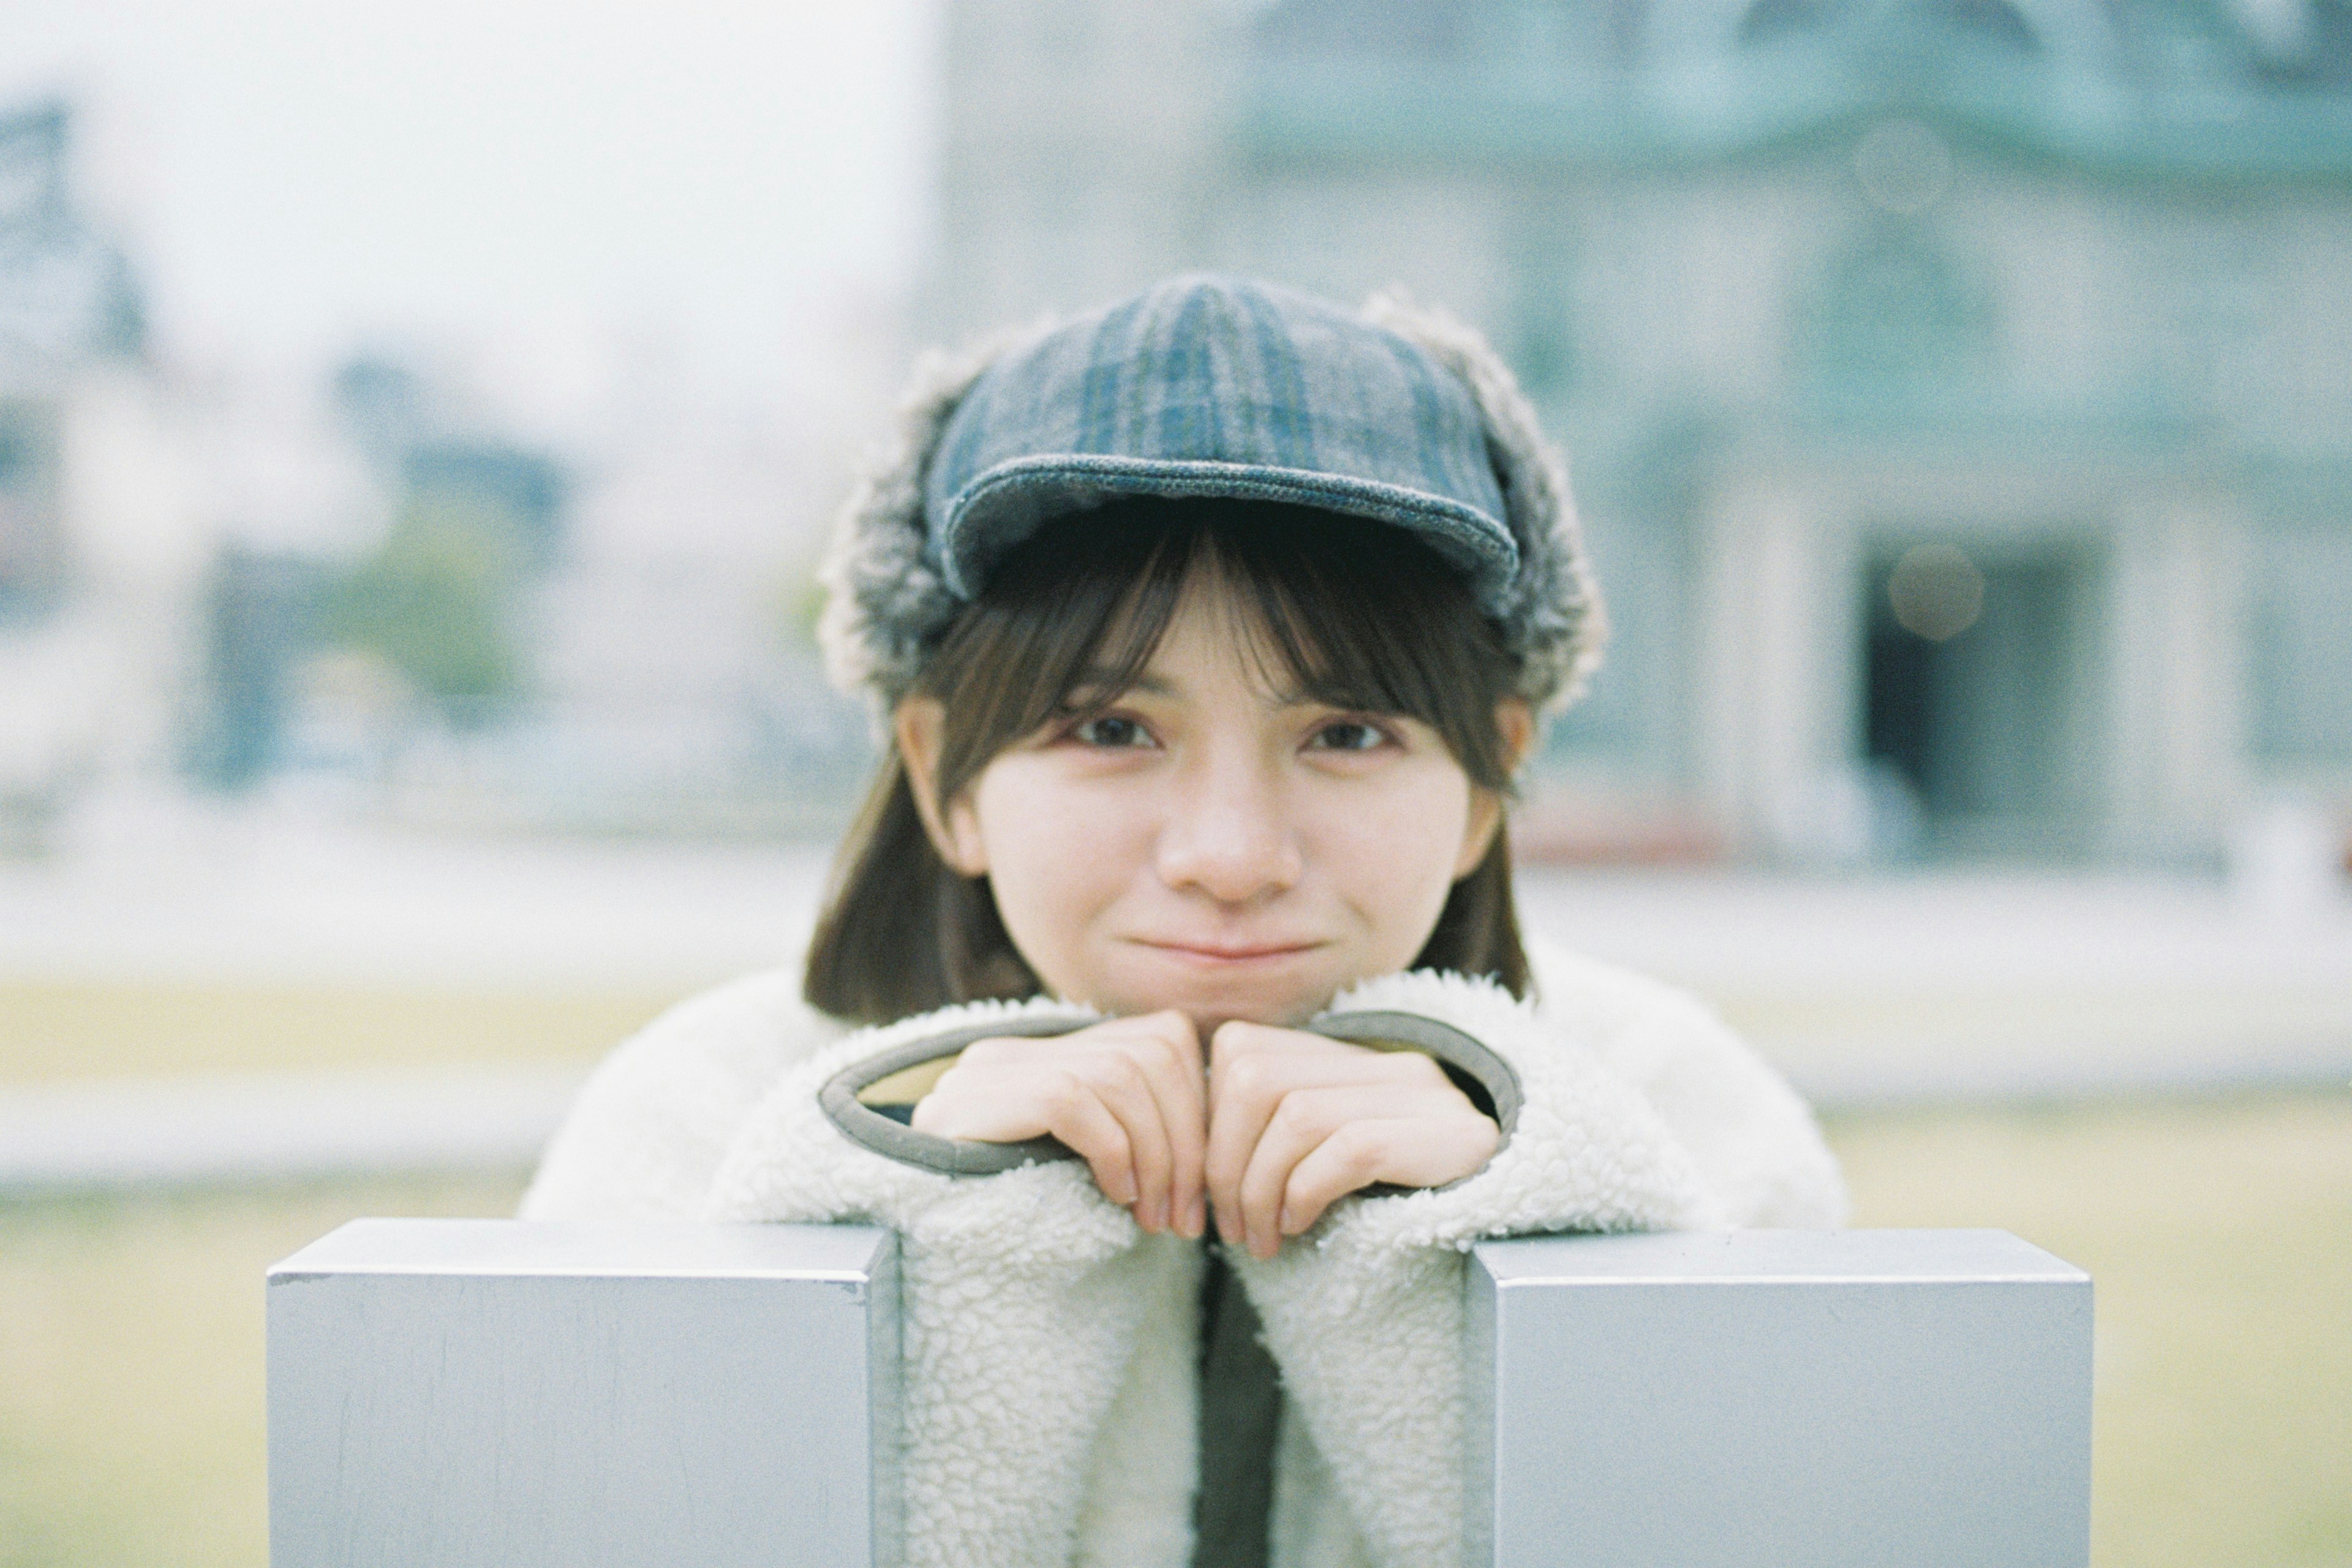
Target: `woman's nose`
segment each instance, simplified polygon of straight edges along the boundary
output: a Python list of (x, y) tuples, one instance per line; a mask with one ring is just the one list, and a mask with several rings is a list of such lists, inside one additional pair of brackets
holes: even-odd
[(1171, 888), (1197, 889), (1223, 903), (1245, 903), (1297, 884), (1304, 866), (1298, 839), (1283, 813), (1280, 784), (1255, 761), (1222, 759), (1188, 771), (1177, 784), (1175, 802), (1160, 835), (1158, 858), (1160, 876)]

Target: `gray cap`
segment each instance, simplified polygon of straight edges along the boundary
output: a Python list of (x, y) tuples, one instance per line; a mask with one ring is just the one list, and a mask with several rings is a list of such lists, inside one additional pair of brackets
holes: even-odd
[(885, 710), (906, 694), (958, 611), (978, 593), (992, 563), (1047, 519), (1127, 495), (1213, 496), (1288, 501), (1411, 529), (1465, 573), (1522, 668), (1517, 689), (1541, 711), (1566, 705), (1596, 663), (1606, 626), (1560, 465), (1507, 368), (1475, 330), (1393, 293), (1373, 297), (1360, 312), (1253, 280), (1196, 274), (1170, 279), (1102, 311), (1003, 335), (964, 353), (925, 355), (901, 408), (896, 442), (877, 453), (841, 513), (822, 576), (828, 595), (818, 634), (835, 683), (870, 693)]
[(1170, 279), (1107, 310), (1078, 319), (992, 363), (961, 401), (942, 432), (923, 485), (929, 551), (950, 593), (975, 597), (991, 564), (1047, 519), (1126, 496), (1216, 497), (1290, 502), (1406, 527), (1471, 577), (1483, 605), (1499, 610), (1519, 562), (1478, 409), (1465, 385), (1410, 341), (1306, 294), (1242, 279), (1193, 274)]

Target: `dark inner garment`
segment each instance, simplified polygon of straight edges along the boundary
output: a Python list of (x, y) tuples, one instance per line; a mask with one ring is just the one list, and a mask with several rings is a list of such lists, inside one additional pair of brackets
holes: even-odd
[(1264, 1568), (1268, 1562), (1268, 1534), (1272, 1499), (1275, 1446), (1281, 1405), (1276, 1366), (1259, 1341), (1260, 1321), (1234, 1272), (1228, 1267), (1213, 1241), (1203, 1241), (1205, 1258), (1200, 1297), (1200, 1457), (1192, 1568)]
[[(1267, 1562), (1275, 1443), (1281, 1402), (1276, 1364), (1259, 1342), (1260, 1321), (1235, 1274), (1226, 1265), (1213, 1239), (1203, 1239), (1205, 1260), (1200, 1293), (1200, 1467), (1196, 1497), (1193, 1568), (1264, 1568)], [(911, 1125), (912, 1104), (881, 1104), (871, 1108), (897, 1122)]]

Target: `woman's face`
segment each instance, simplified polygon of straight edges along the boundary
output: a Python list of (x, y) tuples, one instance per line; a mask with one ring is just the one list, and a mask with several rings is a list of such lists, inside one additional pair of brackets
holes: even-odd
[[(1181, 1008), (1205, 1032), (1232, 1018), (1282, 1025), (1304, 1021), (1349, 983), (1404, 968), (1428, 941), (1454, 881), (1476, 867), (1490, 841), (1501, 807), (1491, 793), (1475, 789), (1433, 729), (1416, 720), (1344, 710), (1268, 689), (1250, 653), (1256, 628), (1213, 574), (1195, 572), (1164, 637), (1137, 683), (1105, 711), (1080, 722), (1056, 722), (998, 754), (932, 824), (943, 855), (963, 875), (988, 875), (1007, 932), (1048, 991), (1122, 1015)], [(938, 753), (939, 706), (918, 700), (900, 711), (900, 747), (919, 778), (928, 778)], [(1515, 750), (1524, 747), (1529, 718), (1516, 701), (1500, 715)]]

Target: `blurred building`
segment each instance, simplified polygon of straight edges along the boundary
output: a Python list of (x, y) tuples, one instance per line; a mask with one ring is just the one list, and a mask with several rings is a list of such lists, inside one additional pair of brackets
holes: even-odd
[(1567, 447), (1618, 631), (1608, 668), (1556, 739), (1554, 777), (1613, 807), (1635, 836), (1685, 817), (1740, 851), (1841, 859), (1906, 851), (2202, 856), (2255, 796), (2288, 785), (2352, 803), (2352, 5), (2336, 0), (951, 0), (930, 331), (941, 337), (1102, 301), (1184, 267), (1247, 270), (1347, 300), (1394, 281), (1481, 324), (1511, 356)]
[(91, 225), (71, 198), (69, 110), (54, 102), (0, 111), (0, 849), (36, 847), (76, 787), (106, 770), (169, 752), (181, 700), (185, 649), (195, 630), (191, 585), (203, 566), (203, 551), (193, 542), (184, 461), (144, 364), (146, 336), (142, 300), (122, 253)]
[(215, 749), (220, 783), (259, 784), (391, 818), (457, 828), (612, 834), (792, 836), (830, 832), (849, 811), (871, 751), (863, 710), (824, 688), (809, 629), (809, 577), (822, 515), (845, 482), (808, 426), (755, 407), (704, 405), (672, 375), (623, 385), (597, 427), (550, 447), (520, 444), (451, 377), (372, 353), (351, 360), (332, 377), (332, 399), (344, 440), (364, 458), (390, 501), (388, 520), (364, 552), (245, 560), (242, 595), (218, 597), (224, 622), (245, 628), (221, 646), (271, 649), (273, 658), (216, 659), (256, 700), (223, 704), (222, 738), (253, 740)]
[(562, 545), (515, 606), (530, 667), (517, 701), (492, 725), (416, 739), (395, 762), (386, 805), (404, 815), (451, 823), (608, 834), (790, 837), (828, 834), (852, 809), (870, 753), (864, 711), (826, 689), (805, 624), (814, 461), (768, 431), (657, 426), (643, 431), (585, 479), (565, 513)]

